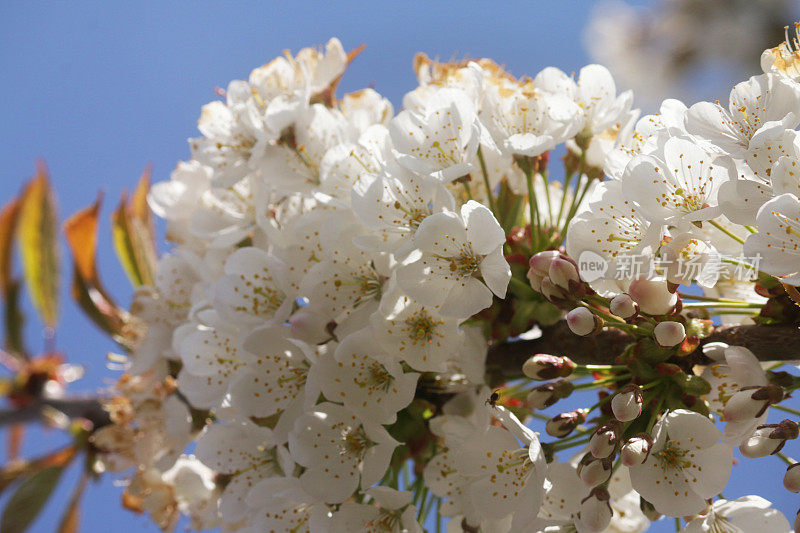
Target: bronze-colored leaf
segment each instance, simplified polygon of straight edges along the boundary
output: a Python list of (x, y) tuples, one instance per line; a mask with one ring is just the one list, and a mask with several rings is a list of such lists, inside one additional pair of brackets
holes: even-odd
[(4, 466), (0, 470), (0, 494), (18, 479), (32, 475), (37, 472), (44, 469), (54, 467), (64, 467), (70, 463), (76, 455), (78, 450), (74, 444), (69, 446), (35, 459), (29, 461), (23, 460), (11, 462)]
[(8, 432), (8, 446), (7, 453), (8, 461), (10, 462), (18, 459), (20, 452), (25, 431), (25, 425), (18, 423), (16, 424), (12, 424)]
[(100, 194), (94, 204), (72, 215), (65, 223), (63, 228), (67, 242), (72, 254), (74, 269), (72, 285), (72, 295), (81, 308), (100, 328), (109, 333), (120, 343), (127, 346), (129, 343), (125, 337), (130, 316), (126, 311), (118, 307), (100, 282), (96, 264), (97, 229), (102, 198)]
[(80, 519), (81, 500), (87, 486), (88, 476), (84, 473), (81, 477), (78, 483), (73, 490), (67, 507), (62, 518), (58, 529), (58, 533), (77, 533), (79, 529)]
[(13, 283), (12, 266), (12, 254), (14, 239), (14, 235), (17, 223), (21, 200), (17, 198), (6, 204), (0, 212), (0, 292), (5, 300), (11, 287), (9, 286)]
[(23, 194), (18, 221), (17, 236), (23, 262), (25, 278), (34, 305), (47, 327), (55, 327), (58, 320), (59, 304), (58, 300), (59, 280), (58, 244), (56, 230), (57, 217), (54, 197), (49, 182), (46, 168), (43, 163), (38, 163), (37, 173), (27, 186)]

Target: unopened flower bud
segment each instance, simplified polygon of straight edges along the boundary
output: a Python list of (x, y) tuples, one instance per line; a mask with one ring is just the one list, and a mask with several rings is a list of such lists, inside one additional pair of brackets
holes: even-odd
[(609, 502), (610, 496), (607, 490), (603, 487), (595, 487), (586, 498), (582, 500), (577, 520), (581, 527), (579, 529), (585, 531), (600, 532), (606, 529), (610, 523), (613, 514)]
[(761, 387), (747, 387), (733, 394), (726, 404), (723, 413), (725, 421), (729, 422), (733, 422), (760, 417), (766, 410), (770, 404), (774, 404), (780, 402), (784, 397), (783, 389), (776, 385), (771, 384)]
[(551, 263), (562, 254), (556, 250), (546, 250), (548, 251), (543, 251), (536, 254), (530, 258), (529, 263), (530, 268), (529, 273), (531, 271), (540, 277), (548, 276)]
[(589, 487), (594, 487), (603, 483), (609, 479), (611, 475), (613, 465), (611, 459), (607, 458), (595, 459), (583, 466), (579, 474), (582, 481)]
[(647, 434), (639, 434), (626, 441), (622, 446), (620, 452), (620, 457), (623, 465), (629, 467), (641, 465), (647, 460), (653, 444), (652, 437)]
[(628, 293), (631, 297), (639, 306), (641, 312), (652, 315), (662, 315), (670, 313), (675, 307), (677, 303), (677, 295), (669, 292), (666, 282), (662, 281), (644, 280), (633, 280), (628, 289)]
[(528, 377), (535, 380), (548, 380), (560, 377), (567, 377), (572, 373), (576, 365), (567, 357), (561, 357), (545, 354), (536, 354), (525, 361), (522, 367), (523, 373)]
[(682, 323), (671, 321), (665, 321), (656, 325), (653, 331), (655, 339), (658, 345), (664, 348), (667, 348), (675, 346), (683, 342), (686, 336), (684, 327)]
[(783, 484), (786, 489), (791, 492), (794, 493), (800, 492), (800, 463), (794, 463), (788, 467), (783, 480)]
[(609, 309), (611, 313), (621, 318), (626, 319), (633, 317), (638, 313), (639, 307), (638, 305), (629, 294), (621, 293), (613, 298), (610, 302)]
[(545, 277), (541, 280), (539, 292), (547, 299), (552, 302), (557, 302), (566, 299), (567, 295), (567, 291), (553, 282), (549, 277)]
[(549, 278), (558, 286), (566, 290), (570, 290), (571, 285), (579, 283), (580, 279), (577, 268), (574, 263), (561, 257), (558, 257), (551, 262), (548, 272)]
[(585, 336), (598, 331), (602, 328), (603, 324), (602, 319), (593, 313), (587, 307), (577, 307), (568, 313), (566, 317), (567, 324), (571, 331), (577, 335)]
[(591, 437), (588, 445), (590, 453), (596, 458), (605, 458), (611, 456), (614, 452), (616, 448), (618, 438), (615, 425), (610, 424), (605, 424), (597, 428)]
[(662, 517), (662, 513), (656, 510), (654, 506), (651, 503), (640, 496), (640, 502), (639, 507), (643, 514), (651, 521), (657, 521)]
[(776, 453), (780, 451), (785, 444), (786, 440), (797, 438), (799, 432), (797, 423), (789, 420), (784, 420), (777, 424), (764, 425), (757, 428), (753, 435), (740, 445), (739, 449), (743, 456), (750, 458), (757, 458)]
[(527, 404), (533, 409), (544, 409), (553, 405), (560, 399), (566, 398), (572, 393), (574, 386), (571, 382), (562, 379), (553, 382), (540, 385), (533, 389), (527, 396)]
[(628, 384), (617, 392), (611, 401), (611, 407), (615, 418), (621, 422), (627, 422), (635, 419), (642, 413), (643, 395), (641, 388), (637, 385), (633, 384)]
[(575, 428), (586, 420), (587, 411), (584, 409), (577, 409), (570, 412), (560, 414), (550, 419), (546, 424), (545, 429), (548, 434), (557, 438), (563, 438), (570, 434)]

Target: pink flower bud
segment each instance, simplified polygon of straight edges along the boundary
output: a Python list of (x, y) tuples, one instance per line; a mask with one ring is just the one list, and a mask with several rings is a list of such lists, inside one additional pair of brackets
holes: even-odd
[(545, 354), (536, 354), (525, 361), (522, 367), (523, 373), (528, 377), (535, 380), (549, 380), (555, 378), (569, 376), (573, 371), (576, 365), (567, 357), (561, 357)]
[(783, 480), (783, 484), (786, 489), (791, 492), (794, 493), (800, 492), (800, 467), (800, 463), (794, 463), (788, 467)]
[(580, 524), (579, 530), (598, 532), (605, 530), (611, 522), (612, 514), (612, 510), (609, 503), (610, 496), (607, 490), (603, 487), (596, 487), (590, 492), (589, 496), (582, 501), (576, 522)]
[(558, 286), (566, 290), (570, 290), (571, 286), (580, 282), (580, 278), (575, 264), (568, 260), (559, 257), (553, 260), (550, 265), (548, 272), (549, 278)]
[(554, 417), (547, 422), (545, 428), (546, 432), (550, 435), (557, 438), (563, 438), (570, 434), (575, 428), (586, 420), (587, 411), (584, 409), (577, 409), (570, 412), (560, 414)]
[(577, 307), (568, 313), (566, 317), (567, 324), (571, 331), (577, 335), (585, 336), (600, 330), (603, 325), (603, 321), (586, 307)]
[(666, 348), (675, 346), (683, 342), (686, 336), (684, 327), (682, 323), (671, 321), (665, 321), (656, 325), (653, 331), (655, 339), (659, 346)]
[(597, 428), (590, 439), (588, 446), (590, 453), (596, 458), (606, 458), (612, 455), (615, 451), (617, 443), (617, 438), (616, 427), (610, 424), (606, 424)]
[(651, 437), (647, 434), (640, 434), (631, 438), (622, 445), (620, 453), (622, 464), (628, 467), (636, 466), (640, 465), (646, 461), (651, 450), (653, 442)]
[(543, 251), (536, 254), (530, 258), (529, 263), (530, 268), (529, 273), (532, 271), (540, 277), (544, 277), (549, 274), (550, 264), (562, 254), (556, 250), (546, 250), (548, 251)]
[(562, 379), (553, 382), (540, 385), (532, 390), (527, 397), (528, 406), (534, 409), (544, 409), (553, 405), (560, 399), (567, 398), (572, 392), (575, 386), (570, 382)]
[(756, 418), (761, 416), (766, 410), (769, 405), (780, 402), (784, 396), (782, 388), (774, 384), (770, 384), (763, 387), (747, 387), (733, 394), (727, 402), (723, 411), (723, 416), (726, 422), (733, 422)]
[(638, 313), (639, 307), (637, 303), (631, 298), (631, 296), (625, 293), (621, 293), (613, 298), (610, 302), (609, 308), (612, 314), (625, 319), (633, 317)]
[(633, 384), (628, 384), (617, 392), (611, 401), (611, 407), (615, 418), (621, 422), (627, 422), (635, 419), (642, 413), (643, 395), (641, 388), (637, 385)]
[(665, 281), (640, 280), (635, 280), (629, 285), (628, 293), (631, 297), (639, 306), (641, 312), (652, 315), (662, 315), (667, 314), (673, 310), (677, 302), (677, 295), (669, 292)]
[(526, 276), (529, 281), (531, 288), (536, 292), (541, 292), (541, 287), (543, 276), (538, 275), (533, 269), (530, 269)]
[(612, 471), (612, 461), (608, 458), (601, 459), (596, 459), (583, 466), (579, 474), (582, 481), (589, 487), (594, 487), (603, 483), (610, 478)]
[(560, 300), (564, 300), (567, 296), (567, 292), (562, 288), (554, 283), (549, 277), (546, 277), (541, 280), (540, 289), (541, 294), (551, 302), (556, 302)]

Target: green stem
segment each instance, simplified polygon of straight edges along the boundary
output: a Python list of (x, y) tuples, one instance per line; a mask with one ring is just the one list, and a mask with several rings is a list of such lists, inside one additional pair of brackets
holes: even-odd
[(627, 370), (628, 367), (624, 365), (603, 365), (589, 364), (587, 365), (577, 365), (576, 368), (584, 369), (590, 371), (604, 371), (623, 370)]
[(725, 308), (729, 309), (736, 308), (746, 308), (759, 309), (763, 307), (763, 303), (745, 303), (747, 302), (739, 303), (713, 302), (695, 302), (683, 304), (682, 308)]
[(541, 226), (539, 218), (538, 205), (534, 191), (533, 180), (533, 173), (530, 165), (526, 165), (524, 171), (526, 178), (528, 197), (530, 225), (531, 227), (530, 234), (532, 250), (535, 253), (539, 251), (538, 235)]
[(550, 193), (548, 177), (548, 170), (544, 168), (540, 174), (542, 177), (545, 190), (545, 194), (548, 212), (546, 222), (549, 226), (553, 225), (552, 216), (552, 212), (553, 212)]
[(481, 169), (483, 180), (486, 190), (487, 197), (491, 211), (497, 218), (500, 214), (497, 211), (489, 180), (487, 171), (485, 161), (483, 156), (481, 147), (479, 147), (477, 151), (477, 155)]
[(576, 441), (572, 442), (568, 442), (560, 444), (556, 444), (552, 445), (552, 451), (555, 452), (559, 451), (584, 444), (589, 442), (590, 436), (581, 440)]
[(587, 389), (600, 388), (606, 385), (615, 383), (622, 380), (627, 379), (631, 377), (631, 373), (626, 373), (602, 380), (601, 380), (578, 384), (574, 386), (574, 390), (583, 390)]
[(772, 408), (792, 414), (797, 415), (795, 416), (800, 416), (800, 411), (778, 404), (773, 404), (775, 405), (771, 405)]
[[(722, 298), (710, 297), (706, 296), (689, 294), (680, 292), (677, 292), (678, 296), (679, 296), (683, 299), (688, 299), (693, 300), (710, 302), (729, 303), (741, 303), (745, 304), (752, 303), (747, 301)], [(688, 304), (684, 304), (684, 308)]]
[(469, 185), (466, 181), (463, 181), (462, 184), (464, 187), (464, 189), (469, 200), (473, 200), (473, 198)]
[(560, 225), (562, 216), (566, 202), (567, 192), (572, 179), (575, 173), (568, 173), (565, 178), (564, 184), (562, 190), (562, 197), (556, 221), (556, 225)]
[(774, 454), (778, 457), (789, 466), (793, 465), (796, 461), (794, 460), (790, 457), (780, 452)]
[(744, 244), (744, 240), (731, 232), (716, 221), (714, 220), (708, 220), (709, 224), (716, 228), (728, 236), (741, 244)]

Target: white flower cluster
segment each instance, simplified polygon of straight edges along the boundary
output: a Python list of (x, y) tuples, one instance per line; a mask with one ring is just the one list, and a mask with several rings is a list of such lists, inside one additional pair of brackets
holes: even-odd
[[(629, 92), (619, 94), (607, 69), (590, 64), (574, 78), (552, 67), (531, 78), (515, 79), (489, 60), (438, 65), (419, 55), (415, 65), (420, 85), (404, 97), (401, 112), (371, 88), (335, 98), (335, 88), (352, 58), (335, 38), (323, 50), (308, 49), (278, 58), (228, 86), (223, 100), (204, 105), (190, 161), (179, 163), (170, 180), (154, 186), (148, 201), (165, 221), (174, 249), (160, 259), (155, 286), (139, 289), (132, 310), (148, 327), (132, 355), (129, 381), (152, 389), (133, 393), (123, 390), (125, 412), (94, 437), (98, 448), (139, 468), (127, 491), (166, 529), (174, 525), (174, 508), (191, 515), (197, 528), (220, 526), (227, 531), (418, 531), (434, 500), (450, 531), (642, 531), (656, 515), (693, 516), (686, 531), (705, 530), (719, 522), (768, 517), (779, 531), (788, 531), (786, 520), (759, 499), (708, 502), (728, 483), (735, 444), (757, 457), (775, 451), (773, 430), (763, 425), (775, 395), (758, 360), (744, 348), (708, 344), (706, 375), (713, 392), (698, 392), (728, 422), (724, 436), (706, 415), (677, 404), (650, 406), (651, 423), (642, 415), (643, 397), (671, 386), (658, 375), (652, 388), (619, 388), (607, 422), (593, 433), (583, 425), (592, 407), (557, 416), (546, 425), (556, 443), (544, 443), (519, 419), (570, 394), (578, 373), (606, 372), (605, 387), (632, 377), (614, 366), (591, 368), (540, 355), (522, 369), (531, 380), (561, 378), (533, 390), (511, 387), (530, 409), (517, 416), (487, 386), (487, 347), (544, 320), (544, 310), (571, 309), (583, 296), (623, 317), (618, 326), (654, 338), (653, 350), (679, 350), (691, 325), (682, 317), (647, 326), (634, 317), (677, 314), (675, 287), (698, 282), (710, 296), (764, 303), (756, 293), (742, 296), (741, 283), (720, 281), (720, 273), (759, 255), (761, 263), (750, 267), (800, 286), (800, 132), (799, 55), (787, 46), (764, 53), (765, 73), (734, 87), (729, 104), (665, 102), (660, 115), (640, 118)], [(631, 255), (669, 262), (633, 278), (614, 279), (615, 268)], [(568, 327), (582, 335), (601, 330), (598, 311), (582, 306), (567, 315)], [(588, 286), (573, 262), (588, 251), (611, 265)], [(565, 144), (565, 184), (547, 181), (549, 151)], [(555, 461), (553, 453), (588, 442), (590, 452), (570, 462)], [(639, 419), (643, 436), (620, 439)], [(192, 440), (196, 457), (178, 457)], [(681, 262), (702, 266), (688, 274)], [(174, 494), (184, 478), (188, 493)], [(567, 437), (574, 430), (592, 441)], [(403, 465), (413, 463), (416, 482)], [(525, 303), (503, 308), (515, 297)]]

